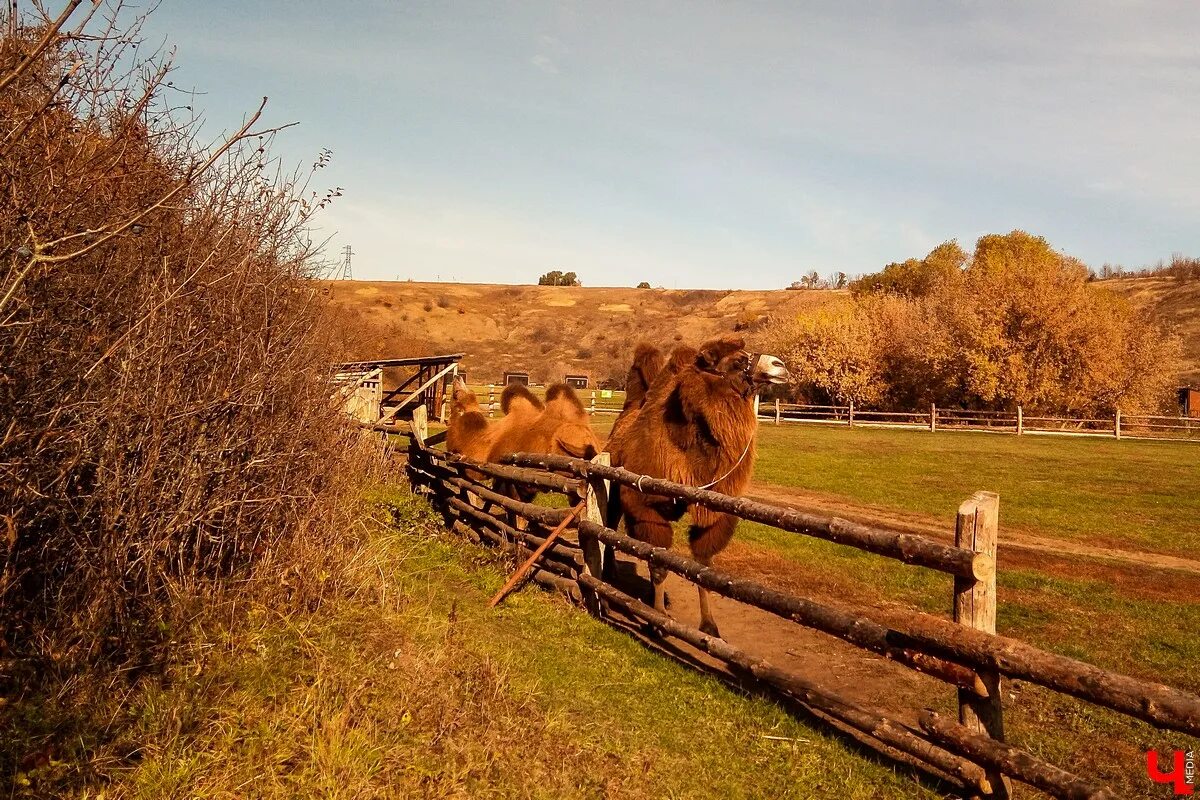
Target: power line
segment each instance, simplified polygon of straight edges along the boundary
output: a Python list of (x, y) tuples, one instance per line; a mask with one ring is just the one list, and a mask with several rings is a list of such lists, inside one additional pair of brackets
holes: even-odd
[(353, 253), (351, 245), (347, 244), (342, 248), (341, 252), (343, 256), (343, 260), (338, 273), (338, 278), (345, 280), (353, 280), (351, 264), (351, 260)]

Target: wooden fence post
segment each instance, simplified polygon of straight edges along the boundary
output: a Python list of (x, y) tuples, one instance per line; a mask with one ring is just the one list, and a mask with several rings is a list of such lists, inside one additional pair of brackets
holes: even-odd
[(495, 395), (495, 384), (488, 384), (488, 417), (494, 417)]
[(775, 400), (775, 424), (778, 426), (781, 420), (780, 406), (780, 402), (777, 397)]
[[(983, 579), (955, 576), (953, 617), (956, 623), (991, 634), (996, 634), (996, 577), (995, 560), (998, 536), (999, 495), (980, 491), (961, 504), (956, 514), (955, 546), (991, 556), (991, 568)], [(998, 672), (981, 670), (977, 673), (987, 689), (987, 698), (981, 698), (972, 691), (958, 689), (959, 723), (976, 732), (1004, 742), (1004, 735), (1000, 676)], [(1001, 799), (1011, 797), (1011, 784), (999, 774), (989, 773), (987, 777), (993, 788), (990, 798)]]
[(854, 402), (852, 399), (849, 401), (848, 420), (848, 426), (853, 428), (854, 416)]
[[(610, 486), (610, 481), (593, 477), (588, 477), (585, 494), (586, 505), (582, 518), (603, 527), (606, 523), (607, 509)], [(609, 548), (594, 537), (579, 533), (580, 545), (584, 552), (584, 572), (599, 580), (603, 580), (603, 566), (605, 557), (614, 558), (613, 552), (604, 553)], [(589, 612), (599, 617), (602, 612), (601, 602), (598, 595), (590, 591), (584, 591), (585, 601)], [(592, 459), (592, 463), (608, 466), (612, 465), (609, 452), (601, 452)]]
[(755, 393), (753, 401), (753, 408), (754, 414), (756, 421), (758, 420), (760, 407), (760, 395)]
[(931, 403), (930, 408), (930, 428), (931, 432), (936, 432), (937, 426), (937, 409), (935, 403)]
[(1018, 436), (1023, 435), (1023, 408), (1020, 406), (1018, 406), (1017, 411), (1017, 427), (1016, 432)]
[(596, 393), (593, 389), (590, 396), (590, 406), (588, 412), (589, 414), (594, 416), (596, 412)]
[(418, 405), (413, 410), (411, 425), (411, 430), (413, 438), (418, 442), (423, 445), (428, 437), (428, 413), (425, 405)]
[(1118, 407), (1115, 412), (1114, 427), (1114, 432), (1116, 440), (1120, 440), (1121, 436), (1121, 412)]

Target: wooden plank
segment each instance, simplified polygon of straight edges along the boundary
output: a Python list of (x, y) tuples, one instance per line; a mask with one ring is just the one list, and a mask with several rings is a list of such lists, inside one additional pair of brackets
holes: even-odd
[(576, 474), (586, 478), (591, 474), (633, 487), (650, 494), (683, 499), (748, 520), (838, 543), (951, 574), (967, 576), (986, 575), (989, 568), (988, 557), (922, 536), (865, 525), (834, 517), (825, 517), (696, 488), (637, 474), (619, 467), (611, 467), (559, 456), (540, 454), (516, 454), (502, 459), (507, 463)]
[(428, 428), (427, 411), (422, 405), (413, 410), (411, 428), (413, 439), (422, 446), (424, 446), (428, 437)]
[(430, 365), (440, 366), (448, 363), (461, 361), (465, 353), (450, 354), (419, 357), (412, 357), (381, 359), (341, 363), (334, 365), (335, 369), (343, 371), (358, 371), (380, 367), (392, 367)]
[[(510, 541), (521, 543), (530, 552), (542, 545), (547, 540), (528, 530), (520, 530), (482, 509), (477, 508), (468, 501), (456, 496), (447, 496), (442, 499), (462, 517), (468, 517), (479, 527), (489, 527)], [(554, 561), (575, 573), (579, 572), (583, 565), (583, 556), (581, 551), (566, 540), (559, 539), (543, 552), (546, 558)]]
[(586, 505), (586, 501), (580, 501), (568, 514), (550, 533), (546, 538), (513, 573), (505, 584), (491, 599), (488, 604), (488, 608), (493, 608), (503, 600), (520, 582), (543, 554), (562, 533), (573, 519), (582, 513)]
[[(989, 574), (976, 578), (955, 576), (953, 615), (955, 623), (989, 634), (996, 634), (996, 584), (995, 561), (998, 537), (999, 495), (988, 492), (977, 492), (959, 507), (956, 519), (956, 546), (989, 555), (993, 566)], [(981, 670), (977, 673), (987, 688), (986, 698), (960, 689), (958, 693), (960, 723), (970, 731), (1004, 741), (1004, 732), (1000, 675), (996, 670)], [(994, 791), (988, 796), (997, 800), (1010, 797), (1010, 788), (999, 774), (990, 774), (989, 779)]]
[[(599, 476), (592, 476), (587, 479), (585, 494), (586, 507), (583, 519), (596, 525), (603, 526), (607, 517), (610, 483)], [(585, 555), (585, 573), (597, 578), (602, 578), (605, 555), (603, 548), (606, 547), (596, 537), (583, 534), (581, 529), (580, 536), (580, 543)], [(587, 608), (596, 616), (602, 615), (603, 611), (598, 595), (594, 592), (588, 592)], [(592, 463), (604, 466), (610, 466), (610, 454), (602, 451), (592, 459)]]

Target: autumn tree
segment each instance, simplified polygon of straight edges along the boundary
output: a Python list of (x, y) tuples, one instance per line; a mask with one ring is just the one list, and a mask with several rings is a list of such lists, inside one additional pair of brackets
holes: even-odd
[(968, 256), (954, 240), (939, 245), (923, 259), (912, 259), (886, 265), (881, 272), (862, 276), (849, 284), (853, 294), (877, 293), (896, 294), (909, 297), (915, 297), (927, 294), (939, 283), (953, 279), (965, 268)]
[(841, 402), (873, 403), (907, 410), (931, 402), (959, 408), (1010, 410), (1020, 405), (1029, 410), (1080, 415), (1111, 415), (1118, 407), (1130, 413), (1153, 411), (1167, 402), (1177, 372), (1178, 342), (1123, 299), (1089, 282), (1089, 270), (1079, 261), (1056, 251), (1042, 238), (1018, 231), (980, 238), (970, 258), (953, 241), (939, 246), (924, 258), (889, 265), (880, 273), (857, 281), (852, 303), (834, 314), (809, 319), (774, 322), (768, 336), (777, 350), (789, 357), (799, 389), (811, 388)]

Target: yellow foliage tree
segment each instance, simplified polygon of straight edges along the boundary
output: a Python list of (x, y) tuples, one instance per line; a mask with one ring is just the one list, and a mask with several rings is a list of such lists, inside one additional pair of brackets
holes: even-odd
[(799, 387), (812, 387), (836, 400), (909, 409), (932, 401), (944, 406), (981, 409), (1015, 409), (1082, 415), (1149, 412), (1167, 404), (1177, 372), (1179, 342), (1114, 294), (1088, 283), (1088, 269), (1076, 259), (1057, 252), (1043, 238), (1015, 230), (1009, 234), (982, 236), (970, 258), (952, 241), (938, 246), (926, 258), (888, 265), (883, 272), (860, 280), (853, 304), (812, 320), (775, 323), (768, 338), (777, 351), (789, 357)]

